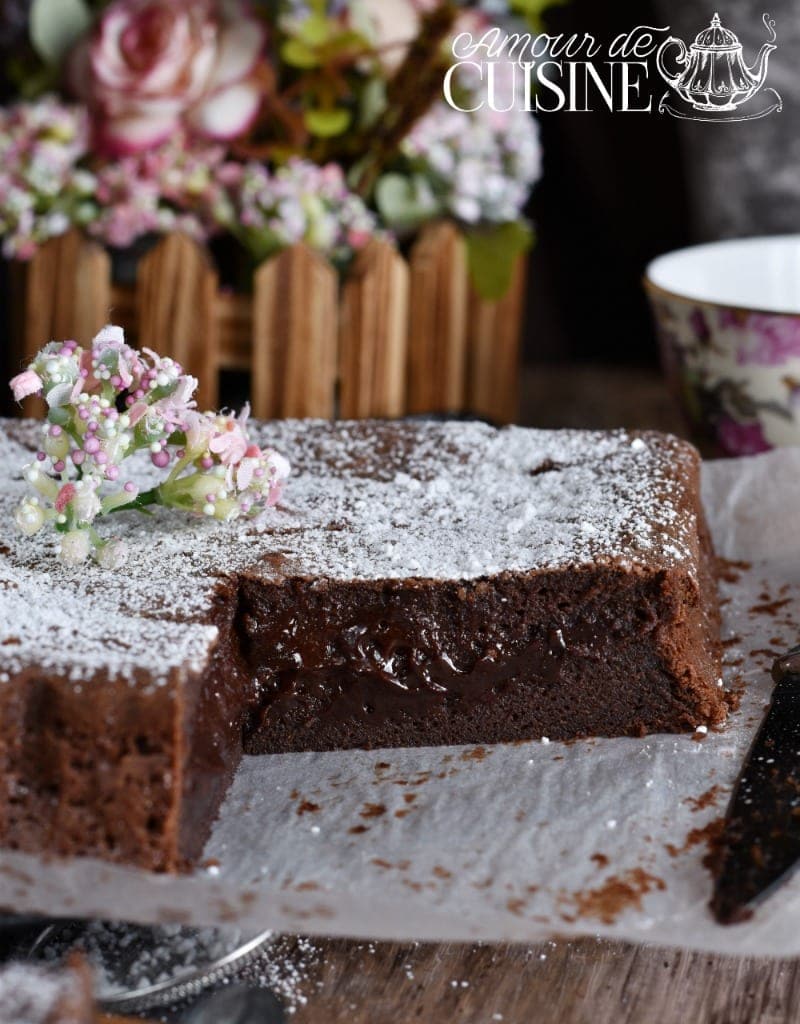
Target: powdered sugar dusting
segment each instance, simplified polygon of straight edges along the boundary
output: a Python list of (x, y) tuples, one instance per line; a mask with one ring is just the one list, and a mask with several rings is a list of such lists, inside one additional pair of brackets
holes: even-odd
[[(82, 987), (76, 974), (70, 970), (58, 971), (20, 963), (10, 965), (0, 970), (0, 1019), (6, 1024), (47, 1024), (51, 1021), (66, 1020), (79, 1024), (79, 1019), (73, 1013), (82, 1001)], [(63, 1003), (69, 1005), (73, 1012), (67, 1017), (58, 1012)]]
[[(144, 676), (163, 683), (175, 670), (202, 668), (218, 635), (209, 617), (220, 578), (245, 573), (267, 578), (295, 575), (344, 580), (417, 578), (473, 579), (501, 572), (552, 569), (609, 562), (650, 571), (679, 565), (692, 575), (697, 555), (697, 520), (685, 510), (687, 478), (697, 456), (687, 444), (655, 434), (552, 432), (510, 428), (499, 431), (479, 423), (401, 424), (282, 421), (254, 427), (255, 439), (288, 455), (294, 468), (281, 508), (269, 510), (258, 520), (220, 524), (162, 511), (149, 518), (123, 513), (107, 524), (128, 543), (133, 557), (122, 573), (93, 566), (63, 567), (52, 556), (53, 536), (22, 537), (13, 530), (13, 509), (26, 489), (20, 470), (29, 459), (33, 428), (9, 423), (0, 443), (3, 483), (0, 493), (0, 679), (32, 665), (68, 674), (77, 682), (102, 672), (136, 681)], [(144, 458), (134, 471), (145, 488), (153, 471)]]

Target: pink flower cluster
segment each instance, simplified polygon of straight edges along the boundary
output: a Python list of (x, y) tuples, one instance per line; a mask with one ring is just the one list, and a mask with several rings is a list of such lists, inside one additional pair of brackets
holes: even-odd
[(49, 95), (34, 103), (21, 103), (0, 109), (0, 234), (3, 238), (3, 256), (13, 259), (29, 259), (43, 242), (66, 231), (71, 225), (83, 223), (94, 214), (91, 199), (95, 184), (93, 175), (82, 169), (79, 162), (88, 152), (89, 123), (85, 110), (65, 105)]
[[(117, 567), (125, 560), (124, 544), (98, 536), (95, 520), (116, 511), (160, 505), (226, 521), (255, 514), (278, 503), (289, 472), (289, 464), (278, 452), (255, 445), (247, 435), (248, 409), (239, 416), (198, 412), (193, 397), (198, 381), (184, 373), (178, 363), (146, 349), (140, 353), (126, 344), (120, 327), (107, 326), (85, 350), (72, 341), (50, 343), (41, 350), (28, 368), (9, 382), (16, 400), (39, 394), (47, 403), (48, 413), (36, 459), (23, 472), (34, 493), (24, 499), (16, 514), (17, 525), (27, 536), (37, 532), (50, 521), (61, 536), (60, 560), (75, 565), (91, 555), (101, 564)], [(158, 485), (142, 493), (134, 480), (122, 480), (124, 460), (140, 452), (156, 469), (169, 473)]]
[(224, 230), (236, 234), (258, 262), (301, 240), (327, 254), (335, 262), (344, 264), (378, 232), (377, 220), (360, 198), (349, 190), (341, 167), (331, 164), (321, 167), (309, 161), (295, 160), (273, 172), (256, 162), (239, 163), (230, 158), (225, 147), (217, 144), (194, 145), (180, 132), (152, 150), (114, 160), (89, 169), (87, 116), (80, 108), (68, 107), (48, 97), (33, 104), (23, 103), (0, 111), (0, 235), (4, 236), (4, 255), (10, 258), (29, 259), (40, 245), (77, 224), (98, 240), (112, 247), (126, 248), (144, 236), (180, 231), (201, 242)]
[(124, 157), (100, 166), (96, 173), (95, 213), (88, 227), (88, 232), (111, 247), (126, 248), (145, 235), (180, 231), (199, 241), (205, 241), (220, 229), (219, 220), (229, 216), (230, 201), (225, 188), (226, 149), (220, 145), (191, 146), (187, 138), (180, 133), (147, 153)]
[(343, 264), (380, 232), (376, 218), (361, 199), (349, 190), (342, 167), (332, 163), (320, 166), (310, 161), (295, 158), (273, 172), (255, 162), (239, 165), (228, 165), (224, 174), (229, 187), (231, 221), (224, 226), (240, 238), (260, 261), (285, 248), (301, 241), (326, 254), (334, 263)]

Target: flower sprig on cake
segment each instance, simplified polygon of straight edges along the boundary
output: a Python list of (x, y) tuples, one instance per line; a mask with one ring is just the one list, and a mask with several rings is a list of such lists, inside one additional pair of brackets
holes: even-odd
[[(114, 513), (161, 506), (221, 521), (254, 516), (279, 501), (290, 470), (287, 460), (273, 449), (262, 449), (247, 436), (248, 407), (238, 415), (197, 411), (194, 396), (198, 381), (184, 372), (179, 364), (146, 348), (140, 352), (126, 344), (122, 328), (109, 325), (84, 349), (74, 341), (51, 342), (39, 352), (28, 367), (9, 382), (16, 401), (35, 395), (44, 398), (48, 409), (36, 458), (22, 470), (31, 490), (16, 510), (16, 525), (29, 537), (51, 524), (60, 536), (58, 555), (66, 565), (76, 565), (90, 558), (111, 569), (122, 565), (127, 557), (125, 542), (101, 536), (97, 522)], [(157, 482), (144, 488), (125, 472), (127, 460), (136, 455), (149, 460)]]

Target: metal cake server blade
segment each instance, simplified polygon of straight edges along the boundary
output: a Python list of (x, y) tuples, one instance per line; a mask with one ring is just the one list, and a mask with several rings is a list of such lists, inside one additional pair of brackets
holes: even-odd
[(791, 876), (800, 861), (800, 646), (775, 661), (772, 671), (775, 685), (770, 706), (748, 754), (730, 801), (720, 842), (717, 875), (710, 907), (717, 921), (724, 925), (749, 920), (755, 907)]

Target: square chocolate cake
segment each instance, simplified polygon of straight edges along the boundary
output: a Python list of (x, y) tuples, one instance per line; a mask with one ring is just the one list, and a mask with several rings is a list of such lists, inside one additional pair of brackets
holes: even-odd
[[(294, 469), (281, 505), (254, 520), (222, 524), (159, 510), (152, 518), (120, 513), (113, 525), (132, 551), (125, 570), (61, 566), (53, 557), (54, 537), (17, 535), (12, 514), (24, 491), (23, 471), (40, 436), (41, 424), (6, 421), (0, 432), (0, 766), (0, 844), (24, 850), (91, 855), (160, 870), (179, 870), (197, 859), (242, 752), (255, 754), (365, 747), (482, 743), (682, 731), (723, 721), (726, 707), (719, 683), (718, 611), (711, 548), (699, 499), (699, 459), (692, 446), (664, 435), (496, 429), (480, 424), (287, 421), (261, 424), (252, 433), (290, 458)], [(142, 458), (138, 473), (145, 488), (153, 468)]]

